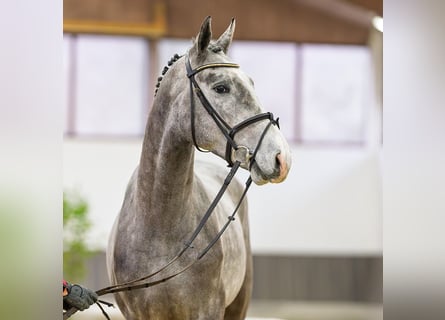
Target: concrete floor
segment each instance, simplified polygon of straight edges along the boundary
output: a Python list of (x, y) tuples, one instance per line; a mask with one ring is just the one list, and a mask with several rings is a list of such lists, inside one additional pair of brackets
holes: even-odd
[[(342, 302), (312, 302), (278, 301), (265, 301), (253, 300), (249, 308), (247, 320), (383, 320), (383, 309), (381, 304), (370, 304)], [(82, 312), (78, 312), (69, 319), (76, 320), (103, 320), (105, 319), (98, 307), (93, 306), (87, 310)], [(117, 308), (104, 307), (112, 320), (124, 320), (123, 316)]]

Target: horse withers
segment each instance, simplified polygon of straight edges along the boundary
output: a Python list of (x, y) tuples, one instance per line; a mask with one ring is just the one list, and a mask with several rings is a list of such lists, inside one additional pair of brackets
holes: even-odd
[[(272, 114), (263, 112), (254, 90), (253, 82), (226, 54), (231, 43), (235, 26), (235, 20), (216, 41), (211, 40), (211, 18), (207, 17), (187, 54), (171, 60), (160, 78), (145, 132), (139, 165), (130, 179), (121, 210), (113, 226), (107, 252), (107, 265), (111, 283), (116, 284), (128, 282), (160, 269), (159, 277), (167, 276), (189, 265), (210, 242), (226, 223), (227, 218), (237, 205), (244, 186), (235, 181), (230, 184), (206, 222), (180, 257), (167, 268), (163, 269), (180, 250), (202, 220), (203, 216), (226, 178), (227, 169), (213, 164), (194, 161), (195, 148), (208, 151), (226, 160), (230, 166), (238, 165), (250, 172), (251, 180), (258, 185), (282, 182), (287, 176), (291, 163), (290, 149), (278, 128), (278, 122)], [(150, 288), (115, 293), (116, 302), (126, 319), (244, 319), (250, 298), (252, 286), (252, 260), (249, 235), (247, 200), (240, 203), (237, 217), (205, 256), (180, 275)]]

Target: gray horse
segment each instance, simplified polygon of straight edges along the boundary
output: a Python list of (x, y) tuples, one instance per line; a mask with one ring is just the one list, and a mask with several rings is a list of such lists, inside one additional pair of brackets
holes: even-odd
[[(121, 211), (114, 224), (107, 252), (107, 261), (109, 276), (113, 284), (121, 283), (142, 277), (161, 268), (175, 256), (195, 229), (221, 186), (227, 174), (227, 169), (213, 165), (194, 161), (195, 146), (200, 149), (205, 149), (232, 163), (238, 157), (233, 147), (235, 143), (252, 154), (255, 149), (255, 157), (239, 161), (244, 169), (249, 170), (253, 182), (259, 185), (269, 182), (279, 183), (287, 177), (291, 161), (289, 147), (274, 121), (262, 118), (249, 124), (230, 137), (224, 133), (206, 109), (198, 93), (203, 95), (222, 119), (232, 127), (261, 113), (262, 109), (255, 94), (252, 80), (231, 62), (226, 54), (231, 43), (235, 25), (234, 20), (217, 41), (211, 41), (211, 20), (209, 16), (203, 23), (199, 32), (186, 56), (173, 58), (158, 88), (146, 128), (140, 162), (129, 182)], [(116, 301), (126, 319), (244, 319), (251, 295), (252, 279), (252, 261), (249, 237), (247, 201), (243, 199), (236, 218), (222, 236), (205, 256), (185, 272), (172, 279), (150, 288), (116, 293)], [(203, 228), (185, 254), (167, 269), (156, 276), (166, 276), (188, 265), (196, 256), (201, 249), (205, 248), (222, 227), (238, 202), (244, 188), (240, 183), (233, 181)], [(196, 72), (187, 74), (187, 63)], [(199, 87), (192, 90), (191, 77)], [(227, 142), (231, 137), (233, 141), (229, 148)], [(227, 160), (228, 147), (231, 151)], [(199, 66), (207, 66), (200, 71)]]

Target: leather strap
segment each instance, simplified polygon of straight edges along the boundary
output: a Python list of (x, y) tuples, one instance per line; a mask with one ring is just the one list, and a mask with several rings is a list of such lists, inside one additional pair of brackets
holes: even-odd
[(188, 76), (190, 83), (191, 115), (191, 127), (192, 139), (195, 146), (198, 150), (202, 152), (204, 151), (198, 145), (196, 141), (195, 126), (195, 105), (194, 94), (195, 92), (202, 104), (226, 138), (229, 143), (233, 146), (236, 147), (235, 143), (228, 134), (228, 130), (231, 129), (230, 125), (226, 123), (222, 117), (217, 113), (203, 93), (195, 79), (195, 75), (199, 72), (208, 68), (227, 67), (238, 68), (239, 65), (231, 63), (220, 63), (206, 64), (199, 67), (195, 69), (192, 69), (188, 55), (187, 54), (185, 58), (187, 75)]
[[(222, 235), (230, 223), (235, 220), (234, 216), (235, 216), (250, 186), (252, 181), (250, 177), (246, 180), (246, 186), (241, 196), (237, 205), (226, 223), (217, 234), (210, 242), (205, 249), (201, 251), (195, 259), (184, 268), (170, 275), (154, 281), (141, 282), (150, 278), (164, 270), (170, 266), (186, 252), (196, 238), (225, 192), (228, 186), (233, 179), (240, 166), (240, 162), (236, 161), (215, 198), (209, 207), (192, 235), (178, 254), (165, 265), (158, 270), (150, 274), (138, 279), (104, 288), (96, 291), (96, 295), (101, 296), (106, 294), (151, 287), (164, 282), (177, 276), (189, 269), (209, 251)], [(63, 320), (67, 319), (77, 312), (77, 308), (71, 308), (63, 314)]]
[[(229, 63), (216, 63), (206, 64), (193, 69), (191, 66), (190, 60), (187, 53), (185, 60), (187, 75), (190, 81), (191, 116), (191, 130), (193, 142), (198, 151), (207, 152), (199, 147), (196, 141), (195, 120), (195, 107), (194, 92), (198, 96), (203, 106), (212, 118), (227, 140), (226, 147), (225, 159), (227, 162), (229, 167), (233, 167), (232, 150), (237, 150), (238, 146), (234, 140), (234, 137), (237, 132), (256, 122), (269, 119), (268, 120), (279, 127), (278, 120), (275, 120), (273, 114), (269, 112), (259, 114), (251, 117), (232, 127), (226, 122), (212, 106), (211, 104), (205, 96), (195, 78), (195, 75), (203, 70), (210, 68), (226, 67), (239, 68), (239, 64)], [(251, 168), (252, 163), (248, 164)], [(251, 153), (256, 155), (256, 152)]]

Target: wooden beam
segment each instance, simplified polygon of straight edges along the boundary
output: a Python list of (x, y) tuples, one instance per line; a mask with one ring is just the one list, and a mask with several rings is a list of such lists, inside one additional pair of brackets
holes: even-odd
[(218, 0), (106, 0), (64, 0), (64, 31), (72, 33), (93, 33), (140, 36), (151, 38), (167, 37), (189, 39), (197, 33), (204, 18), (210, 14), (213, 18), (212, 23), (215, 38), (224, 31), (232, 17), (237, 18), (237, 30), (235, 36), (237, 40), (281, 41), (313, 43), (350, 44), (366, 45), (369, 35), (372, 8), (378, 8), (382, 0), (282, 0), (278, 1), (262, 0), (225, 0), (223, 4)]
[(343, 0), (350, 3), (351, 3), (369, 10), (373, 12), (377, 15), (383, 17), (383, 0)]
[(63, 28), (64, 32), (77, 34), (78, 33), (103, 34), (117, 35), (140, 36), (151, 38), (158, 38), (165, 35), (167, 28), (165, 6), (163, 2), (158, 1), (152, 4), (152, 10), (153, 21), (148, 21), (147, 17), (142, 16), (140, 21), (133, 21), (130, 19), (126, 19), (126, 16), (122, 13), (117, 12), (112, 15), (104, 15), (99, 12), (91, 12), (87, 15), (82, 13), (82, 10), (75, 11), (71, 14), (65, 14), (64, 19)]
[(320, 11), (339, 18), (344, 21), (349, 21), (355, 24), (368, 28), (370, 28), (372, 24), (372, 19), (376, 14), (376, 13), (365, 7), (352, 3), (346, 1), (338, 0), (293, 0), (297, 3), (310, 7), (314, 8)]
[(278, 1), (262, 0), (225, 0), (223, 6), (219, 0), (202, 1), (198, 0), (166, 0), (167, 10), (168, 30), (166, 36), (177, 38), (189, 38), (196, 34), (203, 19), (208, 15), (212, 16), (214, 38), (223, 32), (231, 18), (235, 16), (237, 23), (235, 40), (286, 41), (297, 42), (316, 43), (366, 44), (369, 31), (367, 26), (348, 20), (316, 7), (312, 7), (301, 3), (295, 0), (282, 0)]

